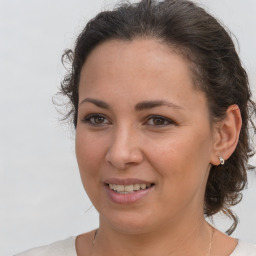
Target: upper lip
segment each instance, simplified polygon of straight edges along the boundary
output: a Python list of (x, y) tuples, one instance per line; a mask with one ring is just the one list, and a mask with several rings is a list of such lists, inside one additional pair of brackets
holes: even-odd
[(142, 180), (134, 178), (123, 179), (117, 178), (110, 178), (103, 181), (105, 182), (103, 183), (108, 184), (125, 185), (138, 184), (145, 184), (149, 185), (154, 184), (153, 182)]

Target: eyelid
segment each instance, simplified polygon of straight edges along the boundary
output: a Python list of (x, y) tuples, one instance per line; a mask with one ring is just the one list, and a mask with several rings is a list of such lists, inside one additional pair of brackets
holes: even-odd
[(146, 123), (150, 120), (154, 118), (158, 118), (168, 122), (168, 124), (164, 124), (160, 125), (149, 124), (149, 125), (154, 127), (154, 126), (158, 128), (165, 127), (171, 125), (177, 125), (177, 123), (173, 120), (169, 118), (159, 115), (151, 115), (147, 117), (146, 122)]
[[(111, 124), (111, 121), (110, 123), (109, 118), (107, 118), (104, 114), (94, 113), (93, 114), (89, 114), (84, 117), (81, 121), (87, 124), (95, 127), (99, 127), (109, 124)], [(92, 118), (96, 118), (94, 117), (101, 117), (108, 121), (108, 123), (102, 123), (96, 124), (98, 123), (93, 123), (89, 120)]]
[[(163, 116), (161, 115), (153, 114), (148, 116), (147, 115), (145, 122), (144, 120), (143, 124), (148, 125), (152, 127), (161, 128), (172, 125), (177, 125), (177, 123), (173, 120), (169, 118)], [(103, 114), (97, 113), (94, 113), (86, 115), (81, 121), (83, 121), (82, 122), (95, 127), (101, 127), (107, 125), (112, 124), (110, 119)], [(164, 122), (164, 124), (149, 124), (149, 121), (155, 118), (156, 119), (162, 119)], [(90, 120), (93, 118), (95, 118), (98, 117), (104, 118), (104, 122), (102, 123), (94, 123)], [(106, 121), (108, 122), (105, 122)]]

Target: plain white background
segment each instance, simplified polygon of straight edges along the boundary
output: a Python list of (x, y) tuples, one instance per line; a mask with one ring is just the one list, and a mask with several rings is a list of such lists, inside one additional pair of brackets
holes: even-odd
[[(59, 116), (52, 103), (52, 97), (56, 92), (64, 73), (60, 60), (63, 50), (72, 46), (76, 37), (87, 21), (100, 11), (111, 6), (116, 1), (92, 0), (43, 0), (16, 0), (8, 1), (0, 0), (0, 116), (1, 120), (0, 131), (0, 255), (11, 255), (29, 248), (48, 243), (82, 233), (97, 227), (98, 223), (97, 213), (88, 199), (81, 184), (74, 152), (74, 131), (69, 127), (61, 124), (58, 120)], [(250, 78), (251, 86), (256, 90), (256, 29), (256, 0), (201, 0), (200, 2), (212, 13), (223, 21), (237, 37), (240, 44), (240, 49), (239, 53)], [(240, 224), (233, 236), (247, 241), (256, 243), (256, 182), (255, 175), (250, 175), (249, 189), (245, 191), (242, 203), (234, 209), (240, 218)], [(216, 226), (223, 230), (228, 227), (229, 221), (220, 216), (216, 220)]]

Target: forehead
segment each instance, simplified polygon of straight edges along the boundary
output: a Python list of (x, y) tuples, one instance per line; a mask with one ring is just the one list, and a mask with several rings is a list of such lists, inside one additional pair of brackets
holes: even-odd
[(130, 97), (133, 101), (150, 100), (153, 98), (164, 100), (178, 100), (183, 104), (188, 105), (193, 103), (198, 100), (192, 97), (204, 96), (202, 93), (194, 89), (193, 82), (193, 77), (188, 60), (165, 44), (153, 39), (136, 39), (132, 41), (113, 40), (105, 42), (98, 46), (91, 52), (83, 66), (81, 73), (79, 89), (79, 94), (83, 97), (87, 96), (89, 97), (97, 95), (101, 97), (109, 98), (117, 95), (121, 98)]
[[(141, 38), (130, 41), (118, 40), (111, 40), (103, 43), (96, 47), (88, 56), (82, 68), (81, 75), (81, 80), (86, 80), (86, 82), (94, 82), (99, 80), (103, 77), (110, 79), (116, 79), (122, 75), (125, 79), (139, 78), (137, 74), (143, 75), (145, 80), (147, 77), (158, 79), (165, 78), (169, 74), (183, 77), (186, 76), (190, 80), (189, 83), (192, 84), (192, 75), (189, 67), (190, 63), (181, 55), (176, 53), (173, 49), (165, 44), (153, 39), (143, 39)], [(131, 76), (136, 73), (136, 77)]]

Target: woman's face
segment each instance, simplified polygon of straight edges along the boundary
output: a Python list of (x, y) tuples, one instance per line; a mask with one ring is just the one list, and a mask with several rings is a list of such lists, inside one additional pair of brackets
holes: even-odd
[(194, 89), (188, 62), (182, 57), (174, 52), (168, 47), (152, 39), (137, 39), (129, 42), (118, 40), (114, 40), (103, 43), (92, 51), (82, 68), (79, 87), (79, 102), (76, 135), (76, 153), (82, 181), (86, 191), (92, 202), (100, 214), (101, 220), (111, 227), (124, 232), (133, 233), (145, 232), (171, 224), (176, 223), (189, 216), (203, 216), (203, 205), (204, 193), (211, 160), (213, 156), (213, 135), (210, 127), (206, 97), (202, 92)]

